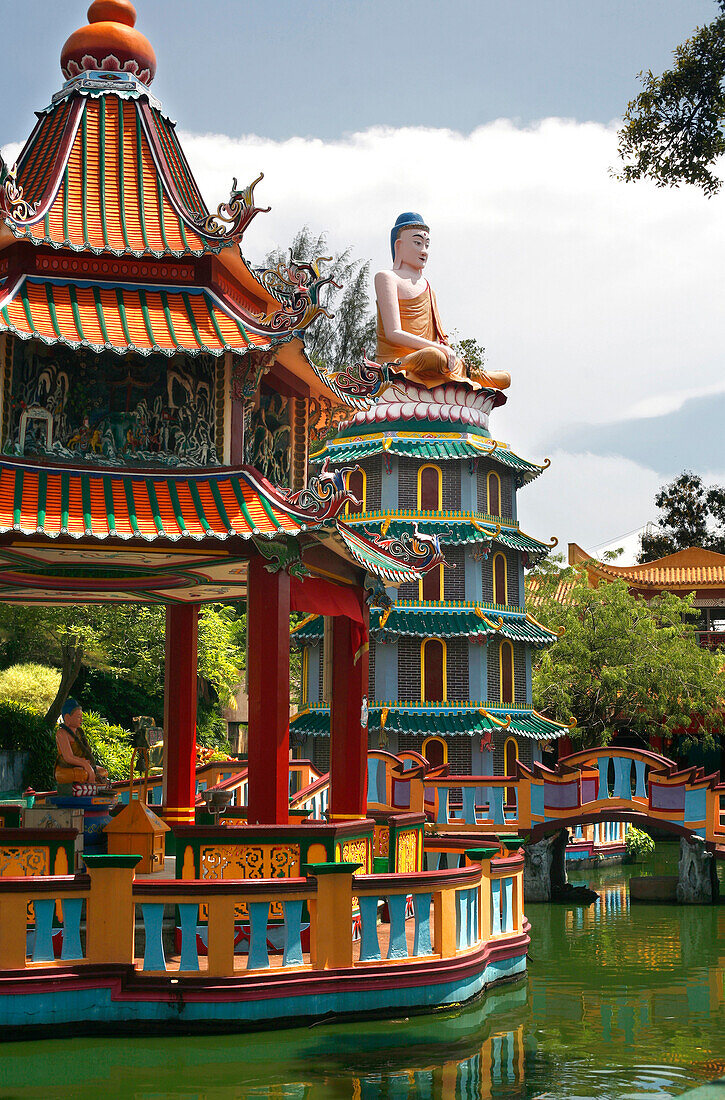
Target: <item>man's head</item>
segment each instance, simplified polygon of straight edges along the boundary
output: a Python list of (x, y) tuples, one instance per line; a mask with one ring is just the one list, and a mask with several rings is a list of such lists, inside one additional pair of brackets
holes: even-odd
[[(407, 243), (415, 236), (425, 240), (425, 257), (423, 264), (427, 258), (427, 251), (429, 240), (429, 228), (420, 215), (414, 212), (406, 212), (399, 215), (391, 231), (390, 239), (392, 259), (396, 262), (396, 242)], [(397, 251), (400, 252), (400, 244)], [(418, 240), (417, 244), (422, 243)]]
[(76, 730), (82, 725), (83, 712), (80, 704), (76, 699), (69, 697), (63, 705), (61, 712), (61, 717), (64, 724), (70, 729)]

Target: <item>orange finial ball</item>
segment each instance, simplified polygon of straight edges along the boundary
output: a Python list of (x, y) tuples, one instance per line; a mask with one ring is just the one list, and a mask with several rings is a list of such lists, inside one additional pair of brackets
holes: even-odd
[(89, 23), (108, 22), (115, 22), (134, 27), (136, 20), (136, 11), (134, 5), (128, 0), (95, 0), (89, 7), (87, 15)]
[(130, 0), (93, 0), (88, 10), (89, 23), (72, 34), (65, 43), (61, 55), (61, 69), (67, 80), (85, 71), (119, 71), (131, 73), (147, 86), (152, 82), (156, 69), (156, 59), (154, 51), (148, 39), (135, 29), (136, 11)]

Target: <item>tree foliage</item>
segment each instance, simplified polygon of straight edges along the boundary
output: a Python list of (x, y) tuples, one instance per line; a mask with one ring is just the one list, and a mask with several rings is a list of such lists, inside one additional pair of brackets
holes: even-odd
[[(608, 743), (614, 734), (636, 735), (647, 745), (651, 734), (682, 732), (684, 748), (692, 739), (711, 747), (722, 730), (721, 702), (725, 693), (722, 659), (697, 645), (691, 597), (683, 598), (667, 593), (648, 602), (631, 595), (625, 582), (618, 580), (590, 588), (585, 573), (550, 566), (534, 572), (536, 616), (550, 629), (564, 632), (555, 644), (540, 655), (533, 674), (534, 706), (563, 723), (577, 718), (571, 739), (583, 748)], [(561, 581), (569, 582), (565, 599), (561, 598)]]
[(655, 530), (649, 529), (641, 535), (638, 561), (643, 562), (651, 561), (686, 548), (701, 547), (720, 553), (725, 553), (725, 488), (718, 486), (705, 488), (700, 476), (686, 470), (670, 483), (662, 486), (655, 497), (655, 502), (661, 513), (657, 520)]
[[(318, 366), (337, 369), (362, 361), (363, 356), (373, 354), (376, 325), (369, 295), (370, 273), (370, 261), (352, 258), (350, 248), (334, 254), (322, 267), (324, 274), (332, 277), (339, 288), (330, 284), (323, 292), (324, 303), (332, 317), (319, 316), (305, 333), (305, 345), (308, 355)], [(267, 255), (265, 267), (287, 262), (290, 256), (300, 262), (313, 262), (330, 254), (326, 234), (313, 232), (305, 225), (295, 236), (288, 252), (277, 250)]]
[(708, 24), (695, 30), (689, 39), (674, 50), (674, 66), (658, 77), (650, 70), (639, 74), (644, 88), (628, 105), (619, 135), (619, 154), (624, 166), (619, 178), (629, 181), (649, 178), (659, 186), (677, 186), (681, 181), (699, 186), (708, 197), (715, 194), (721, 186), (721, 180), (711, 168), (725, 150), (725, 0), (715, 0), (722, 13)]

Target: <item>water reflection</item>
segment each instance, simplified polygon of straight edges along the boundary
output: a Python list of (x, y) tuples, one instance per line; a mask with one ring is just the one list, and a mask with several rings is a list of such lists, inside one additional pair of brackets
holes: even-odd
[[(617, 1100), (667, 1098), (725, 1071), (725, 907), (629, 906), (627, 879), (642, 869), (616, 868), (578, 873), (601, 895), (598, 904), (589, 907), (531, 906), (532, 940), (528, 981), (504, 989), (465, 1009), (384, 1022), (364, 1021), (244, 1036), (131, 1039), (70, 1040), (0, 1046), (0, 1097), (16, 1100), (77, 1100), (129, 1098), (136, 1100), (339, 1100), (453, 1100)], [(675, 870), (677, 851), (671, 844), (660, 851), (653, 873)]]

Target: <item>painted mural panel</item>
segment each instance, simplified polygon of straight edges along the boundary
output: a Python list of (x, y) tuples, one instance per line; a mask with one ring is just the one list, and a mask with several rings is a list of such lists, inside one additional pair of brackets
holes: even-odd
[(219, 464), (214, 443), (216, 362), (212, 356), (117, 355), (109, 351), (98, 355), (87, 350), (16, 341), (7, 436), (3, 448), (5, 454), (45, 457), (58, 461), (98, 463), (107, 466), (199, 466)]

